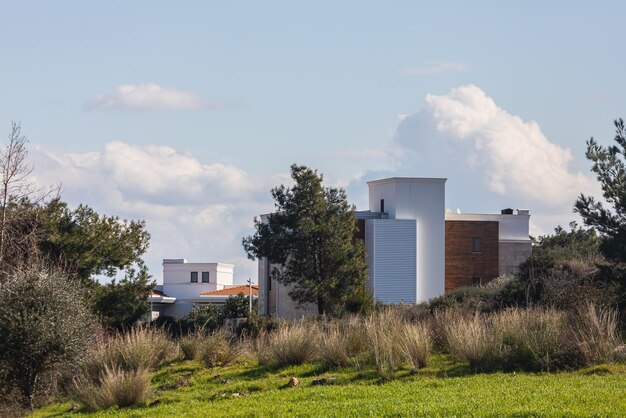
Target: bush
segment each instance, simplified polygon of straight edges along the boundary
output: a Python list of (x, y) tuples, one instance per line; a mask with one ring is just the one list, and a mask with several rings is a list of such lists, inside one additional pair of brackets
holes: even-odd
[(209, 331), (215, 330), (223, 324), (224, 316), (222, 311), (218, 306), (210, 304), (205, 305), (194, 305), (189, 314), (185, 320), (190, 324), (188, 326), (195, 330), (199, 330), (201, 329)]
[(301, 321), (296, 323), (282, 325), (270, 333), (264, 333), (257, 338), (257, 352), (259, 363), (263, 365), (271, 365), (280, 367), (290, 365), (298, 365), (311, 361), (315, 359), (318, 351), (318, 344), (320, 332), (316, 323)]
[(241, 345), (237, 343), (232, 343), (224, 331), (219, 331), (209, 335), (196, 337), (198, 345), (196, 356), (206, 365), (210, 367), (225, 366), (233, 363), (242, 355), (243, 349)]
[(113, 368), (105, 367), (100, 376), (96, 381), (91, 380), (83, 377), (75, 380), (74, 388), (71, 394), (72, 399), (82, 404), (88, 409), (93, 411), (108, 408), (112, 406), (125, 407), (144, 403), (149, 394), (149, 374), (147, 369), (143, 368), (127, 371), (117, 368)]
[(81, 360), (92, 337), (95, 323), (83, 301), (82, 289), (75, 283), (71, 283), (59, 272), (36, 267), (32, 267), (9, 276), (0, 286), (0, 371), (4, 370), (4, 377), (8, 387), (15, 387), (21, 392), (23, 405), (33, 407), (35, 395), (47, 389), (44, 385), (53, 386), (57, 377), (65, 373), (70, 373)]

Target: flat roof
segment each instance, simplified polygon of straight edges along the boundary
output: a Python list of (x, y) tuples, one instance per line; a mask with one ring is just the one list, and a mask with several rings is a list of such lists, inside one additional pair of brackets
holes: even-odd
[(436, 178), (414, 177), (391, 177), (387, 178), (369, 181), (366, 183), (369, 185), (373, 184), (396, 183), (445, 183), (447, 180), (447, 178)]

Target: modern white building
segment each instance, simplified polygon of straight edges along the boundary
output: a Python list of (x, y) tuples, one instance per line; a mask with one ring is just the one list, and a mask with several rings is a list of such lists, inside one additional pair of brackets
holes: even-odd
[[(377, 301), (388, 304), (415, 304), (434, 298), (458, 287), (483, 284), (502, 274), (510, 273), (529, 256), (531, 248), (529, 233), (529, 211), (505, 209), (499, 214), (460, 214), (446, 213), (445, 202), (445, 178), (413, 178), (395, 177), (368, 182), (369, 192), (369, 210), (356, 212), (359, 229), (358, 237), (364, 240), (367, 253), (368, 277), (366, 286)], [(265, 258), (259, 261), (259, 308), (261, 313), (292, 319), (318, 312), (311, 306), (298, 306), (288, 295), (290, 289), (270, 278), (271, 267)]]
[[(166, 315), (180, 318), (187, 316), (195, 304), (223, 304), (227, 297), (236, 295), (240, 293), (249, 294), (250, 290), (249, 285), (233, 285), (233, 278), (234, 265), (223, 263), (201, 263), (189, 262), (185, 259), (163, 259), (163, 284), (158, 286), (149, 298), (153, 309), (153, 317), (160, 315)], [(256, 286), (252, 286), (253, 297), (257, 296), (258, 292)]]

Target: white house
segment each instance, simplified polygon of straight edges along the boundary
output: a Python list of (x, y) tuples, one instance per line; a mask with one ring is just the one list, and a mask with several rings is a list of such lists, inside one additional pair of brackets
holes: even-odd
[[(423, 302), (459, 287), (484, 284), (501, 274), (511, 273), (529, 256), (531, 248), (529, 233), (529, 210), (504, 209), (498, 214), (460, 214), (446, 213), (445, 202), (445, 178), (412, 178), (394, 177), (369, 182), (369, 210), (357, 212), (358, 228), (357, 238), (363, 239), (367, 252), (368, 277), (366, 286), (377, 301), (390, 304), (404, 303), (411, 304)], [(259, 308), (261, 313), (291, 319), (317, 313), (312, 305), (297, 305), (288, 295), (290, 289), (270, 278), (271, 267), (266, 259), (259, 259)]]
[[(163, 284), (157, 286), (154, 292), (149, 297), (152, 306), (153, 318), (160, 315), (164, 315), (176, 317), (185, 317), (190, 311), (194, 304), (223, 304), (227, 297), (243, 293), (248, 296), (250, 290), (248, 285), (233, 285), (233, 278), (234, 265), (223, 263), (195, 263), (189, 262), (185, 259), (163, 259)], [(253, 297), (257, 296), (258, 292), (255, 286), (251, 286)]]

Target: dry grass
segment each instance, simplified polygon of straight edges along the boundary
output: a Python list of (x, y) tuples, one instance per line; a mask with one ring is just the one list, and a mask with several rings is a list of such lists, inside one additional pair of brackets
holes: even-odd
[(313, 322), (301, 321), (295, 323), (282, 325), (272, 332), (263, 334), (258, 337), (256, 347), (259, 363), (263, 365), (272, 365), (280, 367), (290, 365), (297, 365), (312, 361), (317, 357), (320, 332), (318, 325)]
[(448, 322), (443, 325), (446, 344), (451, 354), (458, 359), (468, 361), (471, 367), (478, 369), (489, 368), (489, 364), (496, 360), (494, 356), (498, 349), (492, 333), (490, 333), (485, 319), (480, 314), (476, 313), (470, 317), (448, 315), (442, 314), (442, 320), (445, 316)]
[(203, 362), (207, 367), (225, 366), (233, 363), (241, 357), (244, 351), (242, 345), (238, 342), (232, 342), (228, 335), (225, 331), (217, 331), (210, 335), (196, 337), (197, 345), (196, 354), (197, 358)]
[(403, 319), (399, 313), (392, 309), (386, 309), (368, 317), (365, 322), (365, 326), (371, 349), (376, 365), (376, 369), (379, 376), (384, 379), (390, 379), (394, 377), (395, 372), (402, 363), (402, 355), (399, 342), (401, 335), (401, 327), (403, 323)]
[(321, 335), (321, 344), (319, 356), (320, 360), (327, 366), (332, 367), (338, 367), (353, 366), (359, 370), (361, 367), (361, 359), (362, 355), (368, 352), (369, 347), (367, 334), (365, 328), (364, 322), (360, 317), (352, 316), (339, 321), (333, 321), (326, 325)]
[(596, 363), (614, 360), (615, 349), (619, 346), (622, 340), (619, 332), (618, 319), (618, 314), (616, 310), (596, 306), (595, 304), (589, 303), (578, 310), (574, 323), (574, 330), (576, 341), (582, 357), (586, 363)]
[(74, 381), (74, 389), (71, 393), (72, 398), (90, 410), (99, 410), (108, 408), (113, 406), (124, 407), (141, 404), (145, 402), (150, 392), (150, 383), (148, 370), (143, 368), (127, 371), (116, 368), (105, 367), (101, 375), (97, 381), (93, 381), (83, 377)]
[(163, 330), (143, 327), (136, 327), (124, 334), (119, 334), (106, 341), (102, 341), (92, 348), (83, 369), (93, 380), (97, 380), (106, 369), (132, 371), (144, 369), (153, 370), (165, 363), (179, 358), (178, 346), (170, 340)]
[(402, 324), (399, 338), (400, 350), (403, 355), (406, 362), (411, 370), (414, 371), (427, 366), (429, 357), (432, 347), (428, 326), (423, 322), (419, 323), (406, 323)]

